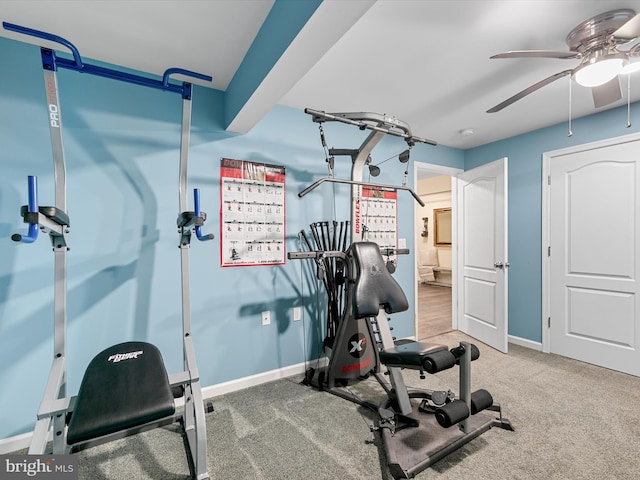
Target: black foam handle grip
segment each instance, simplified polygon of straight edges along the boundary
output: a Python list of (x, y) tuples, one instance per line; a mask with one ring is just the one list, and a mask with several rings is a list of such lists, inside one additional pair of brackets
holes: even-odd
[(449, 351), (445, 350), (441, 350), (428, 355), (424, 358), (422, 363), (425, 371), (432, 374), (451, 368), (456, 364), (456, 357)]
[(435, 418), (441, 427), (448, 428), (464, 420), (469, 417), (469, 409), (463, 400), (455, 400), (446, 404), (442, 407), (436, 409), (435, 414)]
[(474, 415), (479, 412), (493, 405), (493, 399), (491, 395), (487, 390), (483, 389), (479, 389), (471, 394), (471, 414)]

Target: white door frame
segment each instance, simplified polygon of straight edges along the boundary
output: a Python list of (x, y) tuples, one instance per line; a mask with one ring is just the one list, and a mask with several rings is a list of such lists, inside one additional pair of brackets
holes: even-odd
[(579, 145), (543, 153), (542, 160), (543, 173), (542, 180), (542, 249), (541, 253), (542, 275), (542, 351), (546, 353), (550, 353), (551, 346), (549, 321), (550, 313), (550, 294), (549, 290), (550, 286), (550, 258), (548, 254), (548, 250), (550, 246), (550, 185), (549, 187), (551, 161), (556, 157), (595, 149), (632, 141), (636, 141), (640, 139), (640, 133), (631, 134)]
[[(456, 279), (458, 239), (457, 234), (457, 181), (453, 181), (464, 169), (414, 161), (413, 177), (414, 181), (414, 189), (417, 193), (418, 172), (426, 172), (436, 174), (433, 176), (442, 175), (447, 175), (452, 177), (451, 188), (452, 226), (452, 299), (452, 329), (458, 329)], [(419, 277), (418, 272), (418, 251), (414, 252), (414, 296), (415, 300), (414, 317), (414, 332), (418, 332), (418, 281)], [(420, 229), (417, 227), (416, 216), (418, 205), (414, 202), (413, 214), (414, 222), (414, 245), (418, 245)]]

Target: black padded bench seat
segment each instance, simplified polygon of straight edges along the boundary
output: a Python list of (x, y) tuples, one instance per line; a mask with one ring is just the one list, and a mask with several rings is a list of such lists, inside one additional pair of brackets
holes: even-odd
[(402, 367), (412, 369), (425, 369), (424, 363), (428, 355), (442, 351), (448, 351), (448, 347), (440, 344), (433, 344), (411, 341), (409, 342), (397, 343), (394, 348), (380, 351), (379, 356), (381, 363), (389, 367)]
[(67, 441), (70, 445), (151, 422), (175, 414), (174, 399), (162, 357), (159, 350), (155, 346), (145, 342), (124, 342), (105, 349), (91, 361), (84, 375), (68, 427)]

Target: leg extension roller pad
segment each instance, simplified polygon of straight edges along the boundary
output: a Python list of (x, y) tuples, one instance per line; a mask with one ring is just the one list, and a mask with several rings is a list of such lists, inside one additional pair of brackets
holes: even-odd
[(464, 401), (460, 400), (455, 400), (435, 410), (435, 417), (438, 423), (444, 428), (448, 428), (468, 418), (470, 413), (468, 408)]
[(479, 412), (493, 405), (493, 399), (491, 395), (487, 390), (483, 389), (479, 389), (471, 394), (471, 414), (474, 415)]
[(456, 358), (449, 350), (440, 350), (426, 356), (423, 360), (423, 367), (426, 372), (433, 374), (453, 367), (456, 363)]

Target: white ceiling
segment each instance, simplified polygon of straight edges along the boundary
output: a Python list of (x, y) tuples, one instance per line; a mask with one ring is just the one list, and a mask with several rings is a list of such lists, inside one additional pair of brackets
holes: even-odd
[[(390, 114), (411, 124), (413, 134), (453, 147), (468, 148), (568, 120), (569, 109), (569, 78), (560, 79), (497, 113), (489, 114), (485, 111), (528, 86), (552, 74), (578, 65), (578, 60), (540, 59), (536, 58), (489, 60), (490, 55), (510, 50), (539, 49), (566, 50), (565, 37), (574, 26), (594, 15), (618, 8), (630, 8), (640, 13), (640, 1), (616, 0), (351, 0), (347, 3), (327, 0), (292, 44), (301, 60), (314, 43), (301, 34), (313, 28), (312, 40), (327, 44), (320, 53), (311, 51), (301, 73), (300, 62), (289, 60), (288, 69), (278, 72), (280, 89), (274, 89), (269, 101), (301, 109), (306, 107), (331, 112), (361, 111)], [(273, 0), (122, 0), (0, 0), (0, 20), (63, 36), (78, 48), (83, 57), (161, 75), (168, 67), (179, 67), (214, 76), (212, 87), (225, 91), (273, 4)], [(590, 91), (573, 83), (573, 118), (595, 113)], [(632, 77), (632, 101), (640, 100), (640, 73)], [(347, 5), (355, 7), (346, 27), (336, 28)], [(43, 42), (0, 29), (0, 35), (32, 43)], [(626, 84), (623, 99), (605, 108), (626, 104)], [(471, 137), (459, 134), (466, 128), (475, 130)], [(619, 121), (625, 125), (626, 115)]]

